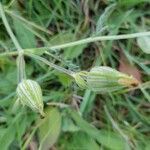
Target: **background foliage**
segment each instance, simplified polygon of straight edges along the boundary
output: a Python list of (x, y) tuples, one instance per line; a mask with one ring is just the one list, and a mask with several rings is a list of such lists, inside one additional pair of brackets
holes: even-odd
[[(90, 43), (62, 49), (48, 49), (49, 53), (43, 55), (51, 62), (74, 71), (84, 70), (88, 70), (94, 66), (109, 66), (126, 73), (131, 74), (139, 80), (142, 84), (141, 88), (118, 94), (107, 93), (99, 94), (94, 93), (88, 90), (82, 90), (72, 83), (71, 79), (66, 75), (56, 71), (38, 61), (33, 60), (29, 57), (25, 57), (26, 65), (26, 73), (28, 78), (36, 80), (40, 83), (43, 92), (44, 98), (46, 117), (42, 120), (39, 115), (26, 107), (21, 106), (15, 107), (16, 98), (17, 77), (16, 56), (4, 57), (0, 57), (0, 145), (2, 150), (13, 149), (41, 149), (76, 150), (80, 149), (84, 150), (99, 149), (128, 150), (126, 149), (146, 150), (150, 150), (150, 114), (149, 110), (150, 106), (149, 82), (150, 78), (150, 55), (149, 37), (144, 38)], [(149, 0), (10, 0), (2, 0), (2, 3), (5, 8), (5, 12), (12, 29), (22, 48), (27, 49), (61, 44), (81, 39), (92, 36), (109, 35), (126, 34), (143, 31), (148, 31), (150, 28), (150, 13), (149, 9), (150, 5)], [(0, 20), (0, 52), (11, 52), (16, 50), (4, 26), (2, 20)], [(51, 106), (46, 103), (49, 103), (57, 106)], [(42, 55), (42, 53), (37, 54)]]

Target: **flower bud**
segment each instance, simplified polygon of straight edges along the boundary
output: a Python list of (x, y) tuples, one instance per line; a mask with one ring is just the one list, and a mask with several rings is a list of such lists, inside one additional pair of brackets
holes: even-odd
[(87, 82), (89, 88), (94, 91), (100, 91), (104, 92), (107, 91), (111, 92), (119, 90), (139, 84), (138, 83), (138, 81), (133, 77), (126, 74), (120, 72), (116, 70), (109, 67), (105, 67), (106, 66), (102, 67), (96, 67), (92, 69), (91, 70), (88, 75), (87, 80), (88, 84)]
[(26, 79), (28, 80), (24, 80), (18, 84), (17, 91), (18, 98), (21, 102), (23, 105), (27, 105), (29, 107), (34, 111), (39, 112), (43, 117), (44, 113), (43, 110), (43, 106), (42, 91), (40, 85), (36, 82), (32, 80)]
[(86, 85), (86, 87), (84, 86), (82, 87), (88, 88), (93, 91), (100, 92), (112, 92), (124, 89), (128, 87), (135, 86), (133, 85), (138, 85), (138, 81), (133, 77), (126, 74), (120, 72), (116, 70), (109, 67), (103, 66), (101, 67), (95, 67), (90, 70), (90, 72), (88, 72), (84, 73), (84, 76), (82, 75), (83, 73), (81, 72), (80, 72), (76, 74), (78, 75), (74, 76), (77, 84), (81, 87), (81, 85)]

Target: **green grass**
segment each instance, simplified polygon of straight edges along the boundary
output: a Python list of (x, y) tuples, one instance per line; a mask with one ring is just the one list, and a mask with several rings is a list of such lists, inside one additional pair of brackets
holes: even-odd
[[(133, 149), (140, 150), (150, 150), (150, 102), (150, 47), (149, 43), (150, 29), (149, 10), (150, 4), (150, 0), (84, 0), (30, 0), (26, 1), (16, 0), (1, 0), (2, 4), (0, 10), (0, 100), (0, 142), (1, 150), (13, 149), (38, 149), (45, 150), (49, 148), (53, 149), (64, 150), (129, 150)], [(97, 93), (93, 92), (88, 89), (82, 90), (75, 84), (70, 76), (74, 72), (86, 70), (88, 71), (95, 66), (108, 66), (127, 73), (129, 72), (141, 81), (140, 86), (132, 87), (123, 91), (118, 91), (114, 93)], [(16, 88), (19, 81), (26, 77), (28, 79), (36, 80), (40, 85), (43, 93), (45, 118), (41, 118), (39, 114), (24, 106), (17, 102)], [(125, 64), (122, 67), (121, 63)]]

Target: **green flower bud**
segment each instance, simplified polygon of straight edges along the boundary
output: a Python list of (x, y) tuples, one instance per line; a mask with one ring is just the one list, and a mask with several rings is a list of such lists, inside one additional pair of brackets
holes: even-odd
[(138, 81), (133, 77), (126, 74), (120, 72), (116, 70), (109, 67), (96, 67), (92, 69), (91, 70), (88, 75), (87, 79), (87, 83), (89, 88), (94, 91), (100, 91), (104, 92), (107, 91), (112, 92), (126, 88), (138, 84)]
[(85, 72), (83, 77), (82, 72), (76, 73), (78, 75), (74, 75), (76, 83), (81, 87), (81, 85), (86, 85), (86, 87), (84, 86), (82, 87), (88, 88), (93, 91), (100, 92), (112, 92), (127, 88), (128, 87), (135, 86), (133, 85), (138, 85), (138, 81), (133, 77), (126, 74), (120, 72), (116, 70), (109, 67), (101, 66), (103, 67), (95, 67), (90, 70), (90, 72)]
[(34, 111), (39, 112), (43, 117), (44, 113), (43, 110), (43, 106), (42, 91), (40, 85), (36, 82), (32, 80), (27, 79), (29, 80), (24, 80), (18, 84), (17, 91), (18, 98), (23, 105), (27, 105), (29, 107)]

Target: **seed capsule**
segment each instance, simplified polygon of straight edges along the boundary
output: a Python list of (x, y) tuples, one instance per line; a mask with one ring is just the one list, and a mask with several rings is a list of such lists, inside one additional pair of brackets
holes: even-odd
[[(100, 92), (112, 92), (124, 89), (130, 87), (134, 85), (138, 85), (138, 81), (133, 77), (126, 74), (120, 72), (116, 70), (109, 67), (101, 66), (103, 67), (95, 67), (90, 70), (90, 72), (88, 72), (84, 73), (84, 79), (82, 73), (77, 73), (80, 77), (81, 79), (79, 81), (78, 79), (79, 77), (75, 79), (77, 84), (81, 87), (81, 85), (86, 85), (86, 87), (84, 86), (82, 87), (88, 88), (93, 91)], [(82, 83), (81, 80), (83, 78)]]
[(29, 80), (24, 80), (20, 83), (18, 84), (17, 91), (18, 98), (21, 102), (23, 105), (27, 105), (29, 107), (34, 111), (38, 112), (43, 116), (44, 114), (43, 109), (43, 105), (42, 92), (41, 88), (38, 83), (32, 80), (27, 79)]

